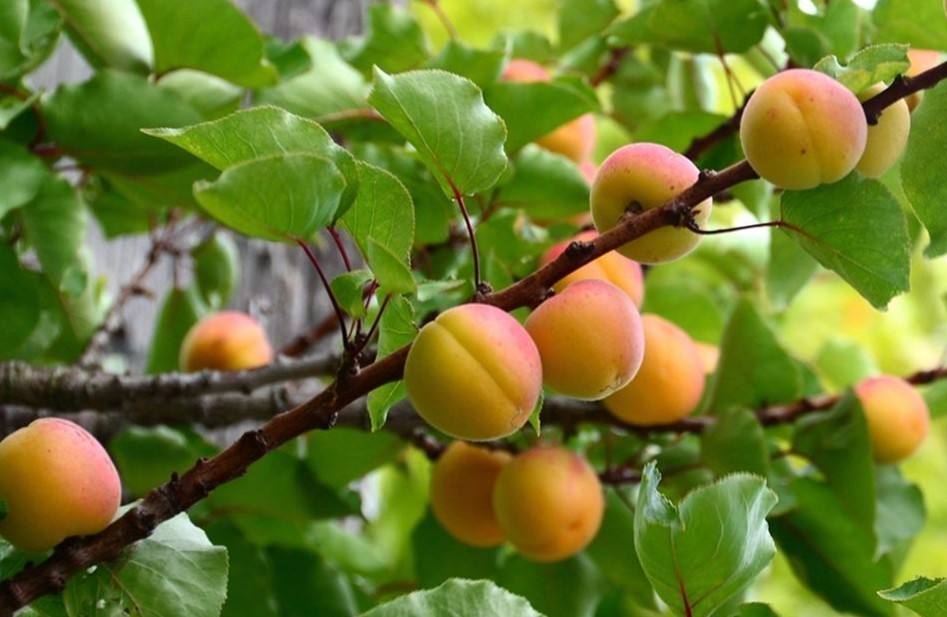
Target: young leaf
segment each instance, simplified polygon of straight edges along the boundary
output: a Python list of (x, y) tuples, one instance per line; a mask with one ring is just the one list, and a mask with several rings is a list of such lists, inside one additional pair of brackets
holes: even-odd
[(195, 197), (204, 209), (221, 222), (243, 234), (276, 241), (289, 241), (299, 238), (307, 238), (333, 221), (341, 206), (341, 199), (346, 186), (345, 178), (333, 162), (327, 158), (312, 154), (280, 154), (243, 162), (228, 168), (213, 182), (200, 181), (194, 185)]
[(362, 617), (415, 617), (421, 615), (501, 615), (505, 617), (544, 617), (532, 608), (526, 600), (507, 591), (488, 581), (475, 581), (459, 579), (451, 579), (436, 588), (428, 591), (418, 591), (383, 604), (363, 614)]
[(191, 251), (196, 282), (205, 301), (212, 310), (219, 310), (226, 306), (239, 280), (239, 257), (236, 245), (230, 233), (216, 232)]
[(380, 285), (380, 290), (383, 295), (390, 294), (410, 294), (416, 290), (416, 283), (410, 268), (403, 259), (393, 253), (390, 249), (373, 238), (370, 238), (368, 248), (367, 259)]
[(502, 120), (484, 104), (482, 93), (473, 82), (459, 76), (437, 70), (422, 70), (393, 75), (375, 68), (375, 83), (369, 98), (371, 105), (416, 148), (420, 156), (449, 195), (455, 187), (461, 194), (472, 194), (491, 188), (506, 168), (507, 160), (502, 147), (507, 133)]
[(929, 257), (936, 257), (947, 253), (947, 219), (942, 208), (947, 201), (947, 183), (941, 181), (947, 173), (947, 159), (944, 155), (943, 145), (947, 142), (947, 124), (943, 120), (947, 111), (947, 83), (942, 83), (937, 87), (926, 92), (922, 103), (912, 114), (912, 126), (906, 151), (901, 164), (901, 178), (904, 191), (910, 202), (914, 212), (926, 228), (930, 236), (930, 243), (924, 253)]
[(906, 583), (897, 588), (879, 591), (878, 595), (885, 599), (905, 606), (921, 617), (942, 617), (947, 616), (947, 579), (931, 579), (920, 577)]
[(746, 474), (731, 475), (716, 483), (693, 490), (677, 508), (658, 491), (660, 475), (653, 461), (644, 470), (636, 509), (634, 543), (642, 566), (657, 593), (675, 612), (700, 617), (711, 615), (729, 599), (749, 586), (775, 555), (775, 546), (767, 528), (766, 517), (778, 501), (774, 492), (768, 489), (763, 479)]
[(366, 285), (372, 278), (372, 274), (369, 270), (362, 268), (340, 274), (331, 281), (330, 286), (341, 308), (349, 315), (355, 318), (365, 317), (366, 309), (363, 294)]
[(150, 32), (154, 50), (154, 71), (159, 74), (178, 68), (192, 68), (216, 75), (242, 86), (257, 87), (274, 83), (278, 77), (276, 70), (264, 58), (264, 43), (262, 35), (250, 19), (228, 0), (191, 0), (185, 12), (175, 5), (161, 0), (137, 0)]
[(96, 67), (107, 66), (146, 74), (152, 63), (152, 44), (147, 29), (135, 0), (58, 0), (55, 4), (69, 26), (70, 38), (90, 64)]
[(877, 83), (891, 81), (894, 77), (903, 73), (909, 68), (910, 62), (907, 56), (908, 45), (884, 44), (866, 47), (855, 54), (845, 66), (841, 65), (837, 57), (833, 55), (822, 59), (813, 68), (834, 78), (856, 94)]
[[(403, 296), (393, 296), (381, 318), (379, 326), (378, 358), (382, 358), (412, 341), (418, 332), (414, 321), (415, 317), (412, 305)], [(383, 426), (390, 408), (406, 395), (402, 381), (387, 384), (369, 393), (367, 397), (367, 405), (373, 432)]]
[(805, 191), (786, 192), (781, 199), (783, 229), (823, 266), (836, 272), (875, 307), (883, 309), (895, 295), (909, 290), (910, 246), (903, 212), (895, 199), (882, 184), (853, 173), (841, 181)]

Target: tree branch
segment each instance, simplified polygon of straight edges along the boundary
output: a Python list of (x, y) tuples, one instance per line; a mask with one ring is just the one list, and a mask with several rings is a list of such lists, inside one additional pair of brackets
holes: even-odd
[[(232, 445), (211, 459), (201, 460), (181, 477), (173, 476), (171, 481), (148, 494), (139, 504), (98, 534), (69, 540), (58, 546), (51, 557), (43, 563), (29, 567), (0, 584), (0, 617), (12, 616), (13, 612), (45, 594), (61, 591), (69, 577), (95, 564), (117, 558), (126, 546), (151, 534), (157, 525), (194, 505), (216, 487), (245, 473), (248, 467), (271, 450), (310, 430), (332, 428), (344, 407), (378, 387), (401, 378), (409, 347), (406, 346), (341, 381), (337, 381), (309, 401), (273, 418), (260, 428), (246, 433)], [(717, 174), (702, 174), (694, 185), (662, 206), (622, 220), (615, 228), (587, 243), (574, 243), (558, 258), (530, 276), (497, 293), (484, 295), (484, 301), (505, 310), (528, 306), (542, 296), (553, 283), (597, 257), (662, 226), (684, 224), (694, 207), (715, 193), (758, 176), (744, 160)], [(870, 117), (901, 96), (932, 86), (947, 76), (946, 62), (908, 81), (900, 80), (864, 104), (866, 116)]]

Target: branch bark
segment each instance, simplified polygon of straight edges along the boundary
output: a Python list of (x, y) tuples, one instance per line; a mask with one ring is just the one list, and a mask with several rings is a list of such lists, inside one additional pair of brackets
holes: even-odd
[[(126, 546), (149, 535), (157, 525), (194, 505), (218, 486), (242, 475), (250, 465), (271, 450), (310, 430), (331, 428), (337, 421), (340, 410), (377, 387), (401, 378), (409, 347), (405, 346), (354, 375), (345, 375), (312, 399), (273, 418), (260, 428), (246, 433), (233, 444), (212, 459), (200, 461), (183, 475), (152, 491), (139, 504), (97, 535), (68, 540), (58, 546), (51, 557), (44, 562), (27, 568), (0, 585), (0, 616), (7, 616), (41, 596), (62, 590), (70, 576), (95, 564), (117, 558)], [(501, 291), (484, 297), (484, 301), (505, 310), (531, 305), (541, 299), (552, 284), (591, 260), (661, 226), (685, 224), (693, 208), (705, 199), (740, 182), (758, 177), (745, 160), (717, 174), (702, 174), (697, 183), (666, 204), (636, 216), (629, 216), (613, 229), (588, 243), (575, 243), (558, 258), (532, 275)], [(867, 117), (872, 119), (886, 106), (898, 99), (919, 90), (930, 87), (947, 77), (947, 62), (909, 80), (900, 80), (862, 105)]]

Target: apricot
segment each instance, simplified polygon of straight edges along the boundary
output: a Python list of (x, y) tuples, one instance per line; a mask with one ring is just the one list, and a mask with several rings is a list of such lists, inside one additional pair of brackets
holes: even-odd
[(497, 478), (504, 467), (513, 457), (506, 452), (486, 449), (468, 444), (462, 441), (454, 441), (443, 453), (433, 467), (430, 496), (431, 507), (435, 517), (445, 529), (461, 542), (478, 547), (491, 547), (503, 544), (505, 537), (493, 510), (492, 495)]
[[(935, 50), (919, 49), (910, 49), (908, 52), (908, 58), (910, 65), (905, 74), (910, 77), (915, 76), (932, 68), (943, 61), (941, 52)], [(919, 91), (909, 95), (904, 100), (912, 112), (919, 105), (923, 98), (923, 91)]]
[(705, 374), (713, 374), (716, 370), (719, 360), (719, 348), (715, 345), (698, 341), (694, 341), (701, 359)]
[[(568, 286), (578, 281), (589, 280), (599, 280), (608, 282), (622, 290), (640, 308), (644, 298), (644, 280), (642, 268), (638, 263), (616, 252), (612, 251), (601, 256), (581, 267), (560, 280), (554, 286), (554, 291), (561, 292)], [(540, 261), (540, 265), (545, 265), (557, 258), (566, 250), (572, 241), (587, 242), (593, 241), (598, 234), (592, 230), (578, 234), (571, 240), (562, 242), (552, 246), (543, 256)]]
[(273, 357), (273, 351), (263, 329), (255, 319), (243, 313), (235, 311), (222, 311), (206, 317), (193, 326), (186, 336), (182, 344), (180, 354), (180, 366), (183, 371), (195, 371), (206, 369), (225, 371), (235, 371), (255, 368), (269, 363)]
[(642, 426), (665, 424), (677, 421), (692, 413), (700, 401), (705, 385), (706, 366), (697, 347), (691, 338), (678, 326), (656, 315), (642, 315), (645, 343), (645, 353), (641, 367), (634, 379), (625, 387), (604, 400), (605, 408), (618, 418), (630, 424)]
[[(885, 108), (881, 113), (876, 124), (868, 127), (867, 141), (864, 152), (856, 167), (859, 172), (870, 178), (879, 178), (895, 164), (906, 148), (910, 130), (910, 111), (906, 102), (902, 99)], [(859, 94), (861, 101), (870, 98), (884, 89), (884, 84), (877, 84)]]
[[(590, 114), (585, 114), (555, 129), (550, 133), (535, 140), (537, 144), (546, 149), (564, 155), (579, 164), (590, 157), (595, 146), (596, 134), (595, 118)], [(501, 77), (507, 81), (523, 83), (547, 82), (552, 78), (549, 71), (544, 67), (532, 61), (523, 59), (513, 59), (508, 64)]]
[(540, 352), (544, 383), (551, 389), (566, 396), (586, 400), (598, 400), (627, 385), (640, 368), (644, 352), (644, 338), (640, 315), (634, 303), (623, 291), (610, 283), (599, 280), (583, 280), (571, 284), (560, 293), (548, 299), (533, 311), (524, 324)]
[(604, 505), (601, 485), (595, 472), (582, 457), (561, 447), (538, 446), (518, 455), (501, 470), (493, 494), (493, 506), (501, 527), (512, 545), (527, 558), (541, 562), (559, 561), (577, 553), (587, 546), (597, 533), (601, 523)]
[(821, 184), (837, 182), (853, 170), (864, 152), (867, 138), (867, 123), (861, 105), (856, 96), (841, 84), (825, 74), (810, 69), (791, 69), (776, 74), (761, 84), (751, 96), (741, 119), (740, 138), (747, 161), (761, 177), (775, 185), (790, 190), (811, 189)]
[(878, 376), (864, 379), (855, 388), (855, 392), (864, 410), (871, 438), (873, 452), (876, 460), (883, 463), (896, 463), (910, 456), (923, 442), (929, 431), (930, 413), (924, 398), (911, 384), (900, 378), (892, 376)]
[(113, 519), (120, 505), (121, 486), (117, 470), (103, 447), (83, 428), (69, 421), (55, 418), (42, 418), (7, 436), (0, 444), (0, 499), (6, 503), (7, 515), (0, 522), (0, 534), (16, 547), (25, 551), (46, 551), (69, 537), (94, 534), (104, 529)]
[[(687, 158), (662, 145), (647, 143), (637, 143), (624, 146), (613, 152), (602, 164), (592, 185), (590, 199), (592, 217), (598, 231), (603, 232), (615, 227), (626, 212), (639, 213), (662, 205), (695, 183), (700, 172)], [(627, 257), (641, 263), (652, 264), (675, 260), (692, 251), (699, 242), (700, 236), (685, 228), (663, 226), (619, 247), (618, 251)], [(694, 218), (701, 227), (710, 215), (713, 201), (709, 198), (694, 208)]]
[(534, 342), (525, 329), (512, 316), (494, 306), (472, 303), (448, 309), (421, 329), (407, 356), (404, 374), (404, 381), (410, 401), (423, 419), (437, 429), (451, 436), (472, 441), (497, 439), (509, 435), (522, 427), (537, 404), (542, 386), (542, 367), (539, 353)]

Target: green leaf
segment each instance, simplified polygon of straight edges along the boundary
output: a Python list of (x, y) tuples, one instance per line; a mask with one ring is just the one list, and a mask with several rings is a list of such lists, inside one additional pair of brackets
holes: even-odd
[[(62, 20), (54, 7), (49, 3), (42, 0), (9, 0), (0, 10), (0, 81), (14, 81), (20, 76), (33, 70), (48, 58), (58, 44)], [(17, 104), (4, 96), (4, 104)]]
[(880, 0), (872, 12), (872, 20), (876, 29), (875, 40), (879, 42), (892, 42), (908, 44), (912, 47), (926, 49), (947, 49), (947, 22), (944, 18), (944, 9), (941, 0)]
[(653, 44), (696, 53), (743, 52), (761, 41), (769, 21), (768, 11), (760, 0), (662, 0), (639, 11), (631, 17), (614, 25), (609, 31), (627, 44)]
[(501, 615), (505, 617), (543, 617), (540, 613), (536, 612), (525, 599), (508, 592), (489, 581), (472, 581), (452, 578), (433, 590), (415, 592), (379, 606), (363, 614), (362, 617), (416, 617), (420, 615), (449, 615), (453, 617), (478, 617), (484, 615)]
[(778, 617), (777, 613), (767, 604), (753, 602), (753, 603), (742, 604), (737, 612), (730, 617)]
[(876, 590), (891, 587), (893, 575), (890, 563), (886, 559), (876, 560), (872, 532), (851, 518), (835, 493), (825, 484), (806, 478), (794, 480), (790, 487), (796, 506), (786, 514), (775, 518), (770, 523), (771, 531), (797, 578), (839, 612), (883, 617), (891, 614), (891, 609), (875, 595)]
[[(367, 257), (373, 255), (372, 243), (378, 243), (406, 267), (410, 266), (410, 254), (414, 239), (415, 212), (411, 195), (397, 177), (387, 171), (364, 162), (359, 162), (359, 189), (354, 205), (342, 216), (342, 222), (354, 239), (363, 255)], [(378, 268), (385, 266), (369, 259), (368, 264), (379, 278)]]
[(857, 522), (873, 535), (875, 522), (875, 480), (870, 437), (866, 420), (857, 399), (850, 393), (845, 396), (829, 411), (807, 416), (798, 422), (793, 438), (792, 450), (807, 458), (821, 471), (827, 484), (836, 494), (853, 521)]
[(930, 236), (930, 243), (924, 253), (929, 257), (936, 257), (947, 253), (947, 217), (943, 212), (943, 204), (947, 202), (947, 183), (937, 180), (947, 174), (947, 159), (943, 155), (943, 145), (947, 139), (947, 127), (942, 120), (947, 112), (947, 83), (942, 83), (935, 88), (926, 92), (922, 103), (911, 115), (912, 128), (905, 153), (900, 166), (903, 189), (916, 215), (926, 228)]
[(192, 326), (207, 313), (208, 309), (204, 303), (198, 290), (193, 286), (186, 289), (175, 288), (169, 291), (158, 313), (151, 339), (146, 370), (151, 374), (176, 371), (179, 367), (180, 348), (184, 338)]
[(268, 156), (240, 163), (228, 168), (213, 182), (200, 181), (194, 185), (195, 197), (204, 209), (222, 223), (243, 234), (276, 241), (288, 241), (308, 238), (314, 233), (332, 223), (341, 207), (341, 199), (346, 186), (345, 178), (333, 162), (327, 158), (311, 154), (284, 154)]
[(394, 294), (410, 294), (416, 290), (416, 283), (409, 265), (400, 257), (394, 254), (390, 249), (373, 238), (370, 238), (368, 248), (367, 259), (380, 285), (380, 291), (381, 295)]
[(636, 139), (661, 144), (679, 152), (684, 152), (695, 138), (703, 136), (717, 128), (727, 118), (721, 115), (700, 110), (690, 110), (686, 111), (672, 111), (645, 125), (636, 134)]
[(192, 0), (185, 11), (171, 3), (160, 0), (137, 0), (153, 42), (155, 72), (161, 74), (175, 69), (192, 68), (216, 75), (242, 86), (256, 87), (274, 83), (277, 79), (277, 71), (264, 58), (264, 44), (263, 37), (251, 20), (228, 0)]
[(799, 397), (802, 385), (800, 376), (794, 361), (780, 345), (773, 332), (762, 319), (749, 300), (744, 299), (739, 302), (731, 315), (722, 339), (720, 358), (708, 408), (718, 411), (734, 407), (756, 408), (761, 406), (792, 401)]
[(50, 174), (48, 169), (39, 158), (33, 155), (23, 147), (8, 141), (0, 140), (0, 220), (10, 211), (26, 204), (34, 198), (42, 185), (50, 179)]
[(224, 519), (205, 525), (206, 532), (214, 545), (226, 548), (229, 560), (227, 599), (220, 617), (280, 617), (273, 591), (272, 572), (261, 548), (253, 544), (233, 525)]
[(507, 49), (477, 49), (469, 47), (455, 39), (449, 39), (437, 56), (427, 64), (425, 68), (439, 69), (465, 77), (482, 88), (497, 81), (507, 60)]
[(134, 0), (57, 0), (53, 4), (59, 10), (68, 26), (70, 37), (85, 58), (95, 67), (105, 66), (141, 73), (147, 73), (152, 63), (152, 44), (147, 29), (138, 6)]
[(273, 586), (281, 617), (351, 617), (358, 612), (358, 604), (352, 583), (346, 576), (310, 552), (276, 547), (267, 549), (267, 555), (272, 574)]
[(387, 4), (373, 4), (368, 7), (366, 30), (364, 35), (358, 38), (343, 41), (341, 51), (346, 60), (360, 70), (367, 73), (375, 66), (389, 73), (397, 73), (418, 67), (426, 61), (429, 53), (424, 32), (412, 14), (403, 8)]
[(348, 208), (355, 198), (359, 180), (359, 171), (353, 158), (346, 150), (336, 145), (328, 133), (317, 123), (272, 106), (262, 106), (239, 111), (220, 119), (177, 129), (147, 129), (143, 132), (172, 143), (224, 172), (236, 165), (279, 154), (310, 154), (326, 158), (332, 161), (344, 177), (346, 184), (342, 199), (342, 209)]
[(767, 488), (763, 479), (746, 474), (731, 475), (713, 484), (695, 489), (676, 507), (657, 491), (660, 476), (654, 463), (650, 463), (643, 472), (635, 518), (635, 547), (644, 570), (659, 596), (677, 613), (687, 612), (695, 617), (710, 615), (731, 598), (749, 586), (775, 555), (775, 547), (767, 528), (766, 517), (777, 502), (776, 494)]
[(33, 200), (22, 211), (24, 228), (27, 236), (34, 248), (45, 273), (56, 290), (73, 297), (79, 297), (87, 287), (89, 275), (85, 262), (81, 254), (85, 237), (87, 217), (84, 207), (72, 186), (64, 180), (51, 177), (40, 188)]
[(560, 49), (570, 49), (590, 37), (598, 34), (608, 26), (619, 14), (619, 10), (613, 0), (564, 0), (559, 11), (558, 28), (558, 41)]
[(805, 286), (816, 272), (818, 264), (804, 249), (787, 234), (775, 229), (770, 234), (769, 255), (769, 262), (766, 271), (765, 285), (767, 293), (772, 303), (778, 308), (783, 309), (787, 307), (791, 301)]
[(877, 502), (874, 530), (877, 538), (876, 556), (905, 554), (913, 539), (922, 531), (926, 518), (926, 511), (923, 494), (918, 486), (905, 480), (898, 469), (892, 466), (878, 466), (875, 473)]
[(319, 479), (330, 487), (341, 488), (394, 459), (406, 446), (397, 436), (389, 432), (381, 432), (367, 433), (361, 430), (340, 427), (329, 431), (316, 431), (310, 434), (308, 441), (307, 463), (312, 471)]
[(130, 426), (114, 437), (108, 444), (109, 452), (119, 469), (123, 485), (132, 495), (142, 496), (152, 489), (168, 481), (172, 473), (180, 473), (190, 468), (199, 457), (213, 455), (217, 450), (197, 434), (189, 430), (180, 430), (164, 426), (152, 427)]
[(343, 311), (355, 318), (361, 318), (365, 316), (366, 310), (364, 295), (365, 286), (373, 277), (369, 270), (363, 268), (349, 272), (345, 272), (335, 277), (330, 284), (331, 289)]
[(214, 233), (191, 251), (195, 279), (199, 290), (208, 306), (213, 310), (220, 310), (226, 306), (239, 280), (239, 257), (236, 245), (231, 235), (219, 231)]
[(462, 194), (472, 194), (492, 188), (506, 168), (507, 160), (503, 150), (506, 131), (502, 120), (485, 105), (480, 89), (468, 79), (438, 70), (413, 71), (392, 76), (376, 68), (374, 86), (368, 100), (414, 147), (448, 194), (455, 188)]
[(947, 382), (943, 381), (938, 381), (929, 385), (920, 387), (919, 389), (923, 396), (930, 410), (932, 419), (938, 419), (947, 415)]
[(425, 588), (434, 588), (450, 578), (479, 579), (493, 579), (497, 577), (500, 550), (496, 548), (478, 548), (460, 542), (444, 529), (429, 510), (412, 534), (413, 559), (419, 585)]
[(342, 59), (334, 45), (328, 41), (307, 37), (301, 43), (312, 61), (312, 66), (302, 74), (289, 78), (273, 87), (258, 92), (257, 97), (258, 102), (272, 104), (305, 116), (318, 117), (346, 110), (366, 108), (368, 87), (363, 75)]
[(11, 122), (15, 119), (22, 113), (36, 104), (40, 97), (38, 92), (23, 98), (13, 95), (0, 96), (0, 131), (7, 129)]
[(497, 581), (503, 588), (526, 599), (529, 603), (547, 617), (592, 617), (603, 595), (601, 576), (591, 559), (587, 555), (580, 554), (569, 559), (552, 563), (536, 563), (518, 555), (511, 556), (503, 564)]
[(4, 359), (17, 357), (21, 349), (28, 341), (40, 322), (40, 298), (37, 279), (21, 269), (16, 255), (13, 249), (5, 244), (0, 244), (0, 278), (4, 283), (0, 288), (0, 321), (4, 326), (0, 331), (0, 358)]
[(754, 413), (746, 409), (732, 408), (717, 415), (717, 421), (703, 433), (701, 453), (702, 461), (718, 476), (741, 471), (749, 472), (766, 477), (769, 467), (768, 449), (763, 429)]
[(884, 44), (865, 47), (854, 55), (845, 66), (841, 65), (837, 57), (833, 55), (822, 59), (813, 68), (834, 78), (856, 94), (879, 82), (889, 82), (895, 77), (905, 72), (911, 66), (907, 56), (908, 46), (897, 44)]
[(512, 179), (500, 188), (498, 204), (507, 207), (523, 209), (533, 220), (547, 220), (554, 221), (589, 210), (589, 185), (585, 178), (572, 161), (563, 156), (551, 152), (535, 145), (527, 145), (516, 157)]
[(581, 115), (598, 109), (598, 103), (594, 90), (585, 82), (573, 77), (559, 77), (551, 81), (527, 83), (500, 81), (484, 92), (487, 103), (505, 122), (507, 128), (506, 151), (512, 153), (532, 141), (548, 134), (557, 128)]
[(654, 607), (654, 591), (643, 570), (636, 553), (633, 549), (634, 527), (634, 512), (615, 489), (605, 489), (605, 510), (600, 529), (592, 542), (584, 551), (595, 562), (599, 569), (610, 582), (631, 594), (639, 605), (646, 607)]
[(813, 44), (817, 45), (818, 52), (805, 66), (811, 66), (817, 59), (829, 54), (834, 54), (841, 58), (847, 58), (857, 50), (864, 26), (863, 11), (851, 0), (840, 0), (817, 7), (815, 11), (802, 10), (797, 3), (790, 4), (784, 16), (787, 26), (783, 33), (791, 30), (797, 35), (802, 34), (811, 40), (810, 53), (816, 49)]
[(723, 334), (726, 316), (713, 293), (713, 285), (691, 276), (670, 276), (663, 278), (649, 274), (642, 312), (657, 314), (671, 321), (686, 331), (690, 336), (703, 341), (718, 341)]
[(152, 617), (174, 617), (184, 614), (195, 617), (219, 617), (226, 596), (228, 569), (227, 549), (211, 545), (204, 531), (192, 524), (186, 514), (180, 514), (159, 526), (152, 535), (130, 546), (119, 561), (88, 569), (69, 581), (63, 597), (69, 615), (107, 614), (112, 615), (140, 614), (143, 609)]
[(161, 76), (157, 83), (159, 87), (173, 92), (189, 104), (205, 118), (217, 118), (236, 111), (244, 94), (243, 89), (223, 79), (211, 74), (187, 68), (175, 70)]
[(896, 200), (880, 182), (860, 177), (856, 172), (841, 181), (805, 191), (785, 192), (782, 198), (782, 222), (790, 227), (782, 227), (811, 255), (825, 267), (834, 271), (877, 308), (885, 307), (893, 297), (909, 289), (910, 247), (904, 215)]
[[(417, 333), (414, 310), (410, 302), (402, 296), (393, 296), (380, 320), (377, 358), (382, 358), (413, 341)], [(406, 395), (402, 381), (384, 385), (369, 393), (367, 399), (367, 407), (371, 420), (372, 430), (375, 431), (384, 426), (389, 409)]]
[(932, 579), (920, 577), (906, 583), (897, 588), (877, 592), (880, 596), (885, 599), (905, 606), (921, 617), (944, 617), (947, 613), (947, 579)]
[(133, 174), (151, 174), (180, 167), (193, 159), (173, 146), (145, 135), (139, 130), (144, 127), (165, 126), (174, 127), (197, 123), (202, 119), (198, 112), (173, 92), (159, 87), (140, 76), (108, 70), (98, 72), (89, 80), (80, 84), (60, 86), (45, 103), (43, 108), (48, 127), (48, 138), (69, 155), (92, 167)]

